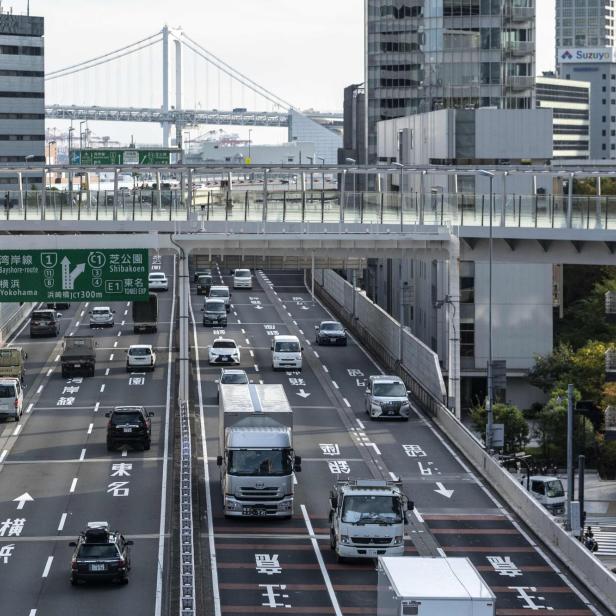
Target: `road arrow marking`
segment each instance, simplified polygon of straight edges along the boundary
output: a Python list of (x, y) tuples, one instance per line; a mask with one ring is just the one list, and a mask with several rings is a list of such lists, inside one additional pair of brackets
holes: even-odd
[(302, 310), (309, 310), (309, 307), (307, 307), (303, 305), (301, 307)]
[(264, 308), (260, 305), (257, 305), (256, 304), (255, 309), (260, 310)]
[(302, 389), (299, 390), (299, 392), (296, 392), (297, 395), (305, 399), (309, 397), (311, 394), (304, 391), (303, 387)]
[(13, 498), (13, 502), (18, 502), (17, 509), (18, 510), (19, 510), (23, 509), (26, 502), (31, 502), (35, 500), (26, 492), (20, 496), (14, 499)]
[(435, 492), (440, 494), (446, 497), (447, 498), (451, 498), (454, 492), (454, 490), (450, 490), (445, 488), (445, 487), (441, 482), (437, 482), (436, 484), (438, 488), (438, 489), (434, 490)]

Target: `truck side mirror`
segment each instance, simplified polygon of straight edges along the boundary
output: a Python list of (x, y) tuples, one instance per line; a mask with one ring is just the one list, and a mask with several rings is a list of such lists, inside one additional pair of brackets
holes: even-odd
[(77, 545), (78, 544), (74, 541), (72, 541), (67, 544), (71, 547), (76, 547)]
[(57, 313), (57, 315), (56, 315), (58, 319), (61, 318), (62, 318), (62, 314), (61, 313)]
[(336, 509), (338, 504), (337, 496), (335, 496), (331, 495), (329, 501), (330, 499), (330, 505), (332, 509)]
[(301, 472), (301, 457), (299, 456), (295, 456), (293, 470), (296, 472)]
[(111, 413), (110, 412), (106, 412), (105, 415), (105, 417), (110, 417), (111, 415)]
[(314, 328), (317, 332), (319, 330), (319, 326), (317, 324), (316, 326), (315, 324)]
[(302, 351), (304, 351), (304, 347), (302, 345), (300, 348), (300, 351), (304, 352)]
[(217, 466), (222, 466), (223, 462), (223, 457), (221, 456), (217, 456), (216, 460)]
[(413, 511), (414, 509), (414, 501), (408, 501), (407, 506), (408, 511)]
[(273, 352), (274, 350), (274, 345), (272, 342), (271, 349)]
[(26, 359), (28, 358), (28, 356), (27, 352), (24, 352), (23, 354), (23, 358)]
[(151, 411), (150, 411), (147, 413), (148, 417), (154, 417), (155, 415), (155, 413)]

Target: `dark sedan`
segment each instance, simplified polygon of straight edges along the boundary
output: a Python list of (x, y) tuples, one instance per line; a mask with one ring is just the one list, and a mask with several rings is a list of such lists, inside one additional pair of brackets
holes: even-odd
[(316, 336), (316, 345), (323, 345), (330, 344), (333, 345), (347, 345), (347, 332), (340, 322), (332, 321), (322, 321), (319, 326), (315, 326)]

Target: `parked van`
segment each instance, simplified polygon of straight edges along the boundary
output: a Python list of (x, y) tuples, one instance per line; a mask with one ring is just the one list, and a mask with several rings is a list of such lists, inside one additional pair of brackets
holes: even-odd
[(12, 417), (17, 422), (19, 421), (23, 412), (23, 388), (20, 379), (16, 378), (0, 378), (0, 418)]
[(289, 335), (278, 335), (273, 338), (271, 347), (272, 353), (272, 365), (274, 370), (292, 368), (302, 370), (302, 354), (303, 348), (300, 343), (299, 339), (295, 336)]
[(23, 384), (25, 372), (25, 360), (27, 357), (27, 353), (20, 347), (8, 347), (0, 349), (0, 378), (5, 377), (9, 377), (18, 378)]

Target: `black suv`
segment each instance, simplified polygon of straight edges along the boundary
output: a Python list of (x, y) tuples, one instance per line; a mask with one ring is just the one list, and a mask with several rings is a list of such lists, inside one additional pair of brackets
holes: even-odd
[(110, 530), (107, 522), (90, 522), (86, 530), (81, 533), (76, 541), (70, 542), (68, 546), (75, 547), (71, 562), (71, 584), (76, 585), (81, 580), (117, 580), (124, 584), (128, 584), (128, 573), (130, 569), (130, 557), (129, 546), (134, 544), (117, 531)]
[(124, 407), (116, 407), (112, 412), (108, 412), (104, 415), (109, 418), (107, 429), (107, 450), (111, 451), (116, 448), (121, 444), (134, 445), (140, 445), (145, 450), (149, 450), (151, 445), (151, 422), (150, 417), (154, 416), (154, 412), (148, 412), (143, 406), (128, 406)]
[(213, 279), (211, 275), (200, 275), (197, 280), (197, 294), (200, 295), (204, 294), (208, 294), (213, 283)]
[(60, 322), (59, 320), (62, 315), (51, 309), (43, 309), (41, 310), (35, 310), (31, 313), (30, 326), (30, 337), (33, 338), (37, 336), (58, 336), (60, 328)]
[(343, 345), (347, 345), (347, 333), (341, 323), (334, 321), (322, 321), (319, 326), (315, 326), (316, 333), (315, 340), (318, 345), (332, 344)]
[(193, 282), (197, 284), (199, 276), (212, 276), (212, 272), (210, 268), (205, 268), (200, 270), (196, 270), (193, 275)]

